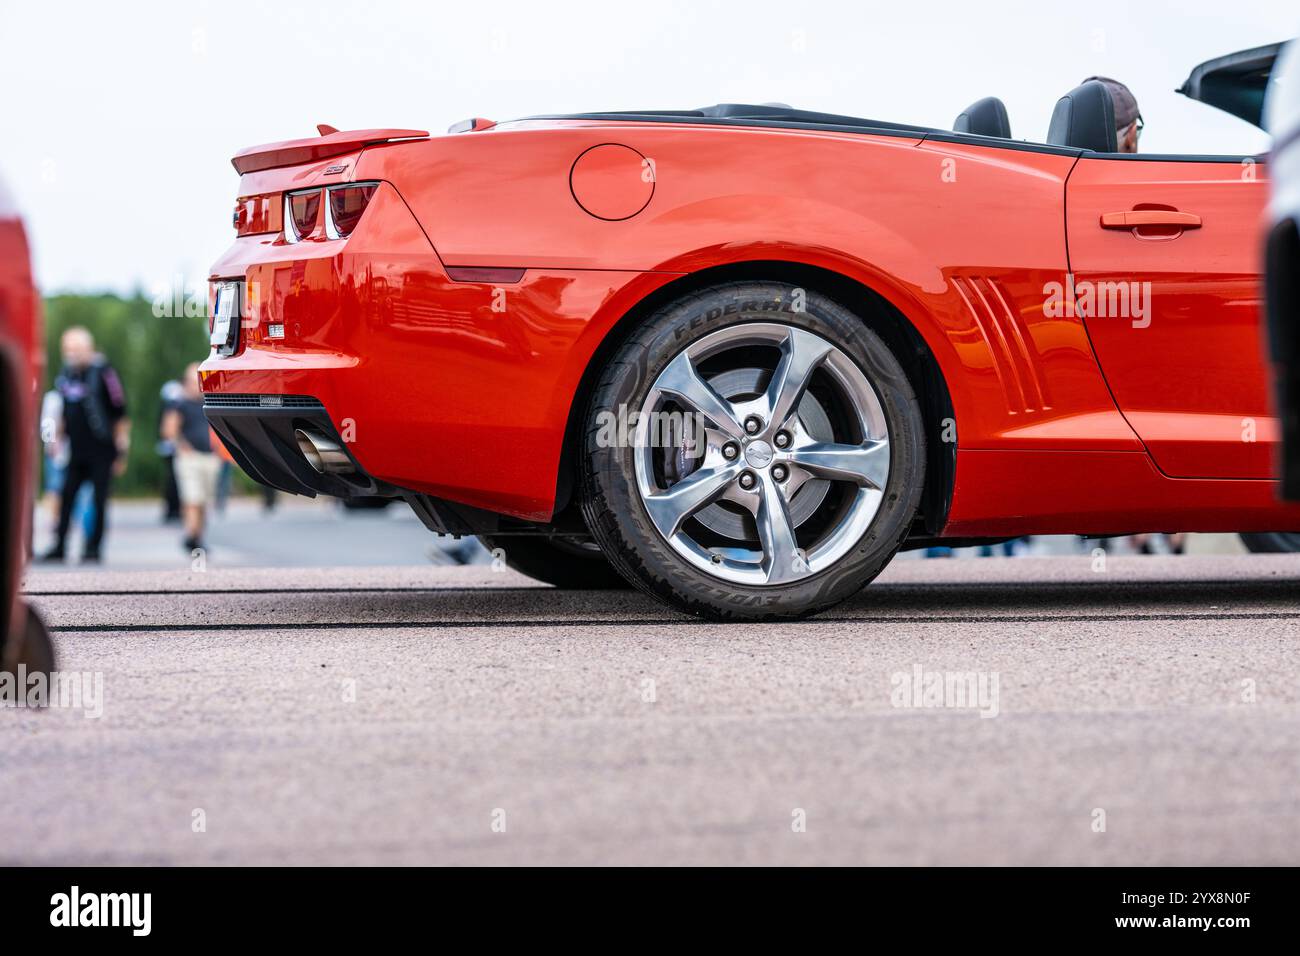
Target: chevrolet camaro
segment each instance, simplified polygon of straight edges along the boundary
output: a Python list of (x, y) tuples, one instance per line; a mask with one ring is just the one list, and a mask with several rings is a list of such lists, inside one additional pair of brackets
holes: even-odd
[[(1001, 102), (980, 99), (945, 130), (765, 105), (467, 120), (440, 137), (410, 129), (339, 130), (239, 151), (234, 242), (211, 269), (212, 352), (202, 369), (206, 414), (235, 458), (258, 481), (297, 494), (403, 498), (433, 532), (479, 536), (511, 566), (562, 587), (637, 586), (683, 610), (717, 619), (768, 619), (813, 614), (860, 590), (903, 548), (1062, 533), (1096, 536), (1165, 531), (1300, 532), (1300, 507), (1279, 502), (1275, 457), (1279, 437), (1261, 339), (1260, 251), (1269, 177), (1264, 156), (1121, 154), (1107, 88), (1094, 80), (1060, 96), (1042, 143), (1014, 139)], [(1276, 47), (1265, 47), (1197, 66), (1181, 92), (1257, 123)]]

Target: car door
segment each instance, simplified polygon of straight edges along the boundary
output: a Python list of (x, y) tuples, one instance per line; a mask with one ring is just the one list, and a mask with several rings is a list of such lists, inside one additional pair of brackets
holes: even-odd
[(1162, 471), (1175, 477), (1272, 478), (1279, 426), (1271, 410), (1261, 335), (1261, 224), (1268, 191), (1264, 165), (1252, 159), (1083, 154), (1066, 183), (1066, 226), (1074, 308), (1085, 324), (1102, 371), (1120, 409)]

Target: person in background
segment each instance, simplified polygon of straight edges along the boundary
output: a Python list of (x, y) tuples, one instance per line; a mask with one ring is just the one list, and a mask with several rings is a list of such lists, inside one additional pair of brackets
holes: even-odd
[(1166, 553), (1177, 555), (1184, 554), (1186, 539), (1185, 532), (1166, 534), (1148, 533), (1135, 535), (1130, 538), (1130, 543), (1135, 553), (1143, 555), (1152, 555)]
[(996, 545), (981, 545), (979, 551), (979, 557), (990, 557), (999, 555), (1009, 557), (1028, 555), (1032, 537), (1021, 537), (1009, 539)]
[(1111, 78), (1100, 76), (1087, 77), (1083, 82), (1096, 81), (1101, 83), (1106, 87), (1112, 102), (1117, 134), (1117, 150), (1122, 153), (1137, 153), (1139, 141), (1144, 124), (1135, 96), (1125, 84)]
[(182, 389), (180, 397), (164, 411), (161, 426), (161, 439), (174, 443), (175, 449), (174, 465), (184, 524), (184, 548), (188, 551), (202, 548), (208, 506), (214, 501), (222, 461), (214, 451), (211, 430), (203, 411), (203, 403), (197, 363), (190, 363), (181, 379)]
[[(158, 453), (163, 462), (163, 493), (164, 509), (163, 520), (165, 524), (179, 523), (181, 519), (181, 507), (174, 469), (175, 447), (174, 443), (160, 437), (156, 447)], [(183, 389), (180, 382), (173, 379), (164, 383), (160, 390), (161, 406), (158, 425), (160, 436), (162, 428), (162, 416), (182, 397)]]
[[(61, 394), (52, 388), (43, 395), (40, 416), (40, 433), (44, 456), (44, 467), (43, 500), (52, 525), (56, 525), (60, 511), (61, 495), (69, 454), (68, 441), (62, 430), (63, 404)], [(74, 519), (82, 531), (83, 537), (88, 539), (92, 533), (94, 517), (93, 490), (90, 484), (83, 484), (74, 507)]]
[(220, 458), (220, 467), (218, 475), (216, 495), (214, 505), (215, 512), (223, 517), (233, 488), (233, 462), (218, 441), (214, 444)]
[(56, 523), (58, 519), (61, 493), (68, 456), (66, 436), (62, 434), (63, 405), (61, 396), (57, 390), (51, 389), (43, 395), (40, 413), (40, 434), (44, 456), (44, 501), (50, 515), (51, 522)]
[(88, 482), (92, 485), (95, 511), (81, 560), (86, 563), (100, 562), (106, 522), (106, 514), (112, 476), (124, 472), (129, 444), (129, 429), (125, 392), (117, 373), (106, 360), (95, 352), (93, 337), (86, 328), (72, 327), (64, 332), (60, 342), (64, 366), (54, 384), (62, 402), (60, 433), (68, 441), (68, 460), (64, 474), (55, 544), (41, 559), (47, 561), (65, 561), (66, 541), (79, 490)]

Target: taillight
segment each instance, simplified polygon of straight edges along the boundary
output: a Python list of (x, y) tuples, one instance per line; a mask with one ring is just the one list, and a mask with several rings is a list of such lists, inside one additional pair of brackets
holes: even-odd
[(347, 238), (355, 228), (374, 193), (377, 189), (377, 184), (369, 184), (332, 187), (327, 190), (329, 201), (327, 219), (327, 233), (332, 238)]
[[(306, 193), (288, 194), (288, 203), (291, 223), (296, 234), (292, 239), (301, 239), (307, 237), (315, 230), (320, 204), (320, 190), (314, 190)], [(287, 229), (285, 238), (290, 238)]]
[(345, 239), (352, 233), (378, 187), (377, 182), (326, 187), (305, 191), (284, 194), (284, 241), (291, 243), (302, 241), (316, 232), (322, 198), (325, 193), (324, 239)]
[(279, 194), (263, 194), (238, 198), (236, 202), (233, 219), (237, 235), (242, 236), (277, 232), (281, 229)]

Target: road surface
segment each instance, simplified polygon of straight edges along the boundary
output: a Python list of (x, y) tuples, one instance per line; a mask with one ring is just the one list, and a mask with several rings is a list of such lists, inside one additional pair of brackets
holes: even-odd
[(0, 712), (0, 864), (236, 863), (1300, 864), (1300, 555), (1197, 557), (1076, 557), (896, 562), (876, 584), (826, 616), (798, 624), (719, 626), (684, 618), (635, 593), (558, 592), (489, 566), (32, 572), (26, 588), (56, 633), (63, 670), (102, 677), (99, 718), (86, 706)]

